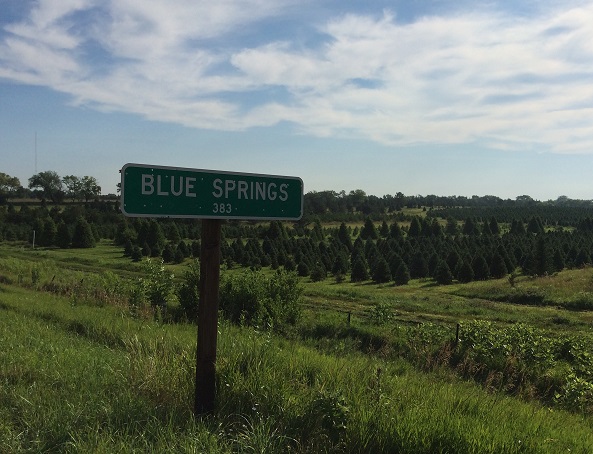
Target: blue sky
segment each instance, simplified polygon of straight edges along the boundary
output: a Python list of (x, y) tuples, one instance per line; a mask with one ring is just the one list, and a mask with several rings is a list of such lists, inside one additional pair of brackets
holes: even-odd
[(198, 0), (0, 0), (0, 171), (19, 178), (24, 186), (34, 173), (51, 169), (62, 175), (95, 176), (106, 193), (115, 192), (119, 169), (127, 162), (205, 169), (297, 176), (303, 179), (306, 191), (362, 189), (369, 194), (495, 195), (507, 199), (526, 194), (543, 201), (563, 196), (593, 200), (593, 3), (580, 1), (470, 1), (224, 0), (213, 2)]

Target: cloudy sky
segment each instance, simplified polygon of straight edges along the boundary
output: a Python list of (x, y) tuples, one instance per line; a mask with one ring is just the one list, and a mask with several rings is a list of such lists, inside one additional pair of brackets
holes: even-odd
[(306, 191), (361, 189), (370, 194), (496, 195), (507, 199), (526, 194), (543, 201), (565, 195), (571, 198), (593, 199), (593, 3), (574, 0), (479, 1), (413, 0), (402, 1), (321, 0), (0, 0), (0, 171), (19, 178), (24, 186), (34, 173), (51, 169), (62, 175), (95, 176), (106, 193), (114, 193), (121, 167), (127, 162), (195, 168), (296, 176), (303, 178)]

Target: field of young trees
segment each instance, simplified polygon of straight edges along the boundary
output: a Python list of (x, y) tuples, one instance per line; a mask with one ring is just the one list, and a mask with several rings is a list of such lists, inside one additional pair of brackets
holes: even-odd
[(351, 193), (307, 193), (302, 222), (227, 222), (223, 227), (222, 269), (216, 411), (200, 419), (192, 415), (199, 271), (200, 222), (187, 220), (123, 218), (116, 201), (65, 203), (7, 201), (0, 209), (0, 337), (4, 347), (0, 355), (0, 451), (131, 452), (150, 451), (211, 452), (591, 452), (593, 412), (593, 213), (590, 203), (565, 199), (540, 203), (525, 196), (515, 200), (405, 197), (401, 194), (377, 198), (356, 190)]

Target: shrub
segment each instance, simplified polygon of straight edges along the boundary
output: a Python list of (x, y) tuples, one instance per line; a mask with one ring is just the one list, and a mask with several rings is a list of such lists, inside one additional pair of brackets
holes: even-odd
[(197, 321), (199, 297), (200, 273), (200, 265), (198, 260), (195, 260), (186, 271), (184, 277), (184, 281), (177, 290), (177, 295), (179, 302), (184, 314), (189, 320), (193, 322)]
[(83, 218), (81, 216), (77, 221), (74, 229), (74, 233), (72, 237), (72, 247), (77, 248), (94, 248), (96, 245), (96, 241), (92, 231), (91, 225)]
[(318, 264), (313, 267), (313, 269), (311, 272), (311, 279), (313, 282), (317, 282), (321, 281), (325, 279), (327, 275), (326, 271), (323, 266), (323, 265)]
[(168, 272), (165, 268), (162, 260), (159, 262), (148, 259), (144, 263), (146, 277), (143, 281), (143, 285), (145, 285), (147, 298), (153, 308), (165, 309), (172, 295), (174, 284), (173, 280), (174, 275)]
[(220, 307), (225, 317), (235, 322), (241, 322), (265, 328), (270, 327), (281, 328), (296, 323), (300, 314), (300, 303), (302, 288), (295, 273), (279, 270), (270, 278), (261, 273), (250, 270), (239, 274), (222, 276), (220, 288)]

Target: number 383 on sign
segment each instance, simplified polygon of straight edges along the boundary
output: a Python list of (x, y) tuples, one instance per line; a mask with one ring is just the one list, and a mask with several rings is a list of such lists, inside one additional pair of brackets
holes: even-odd
[(228, 203), (214, 203), (212, 212), (215, 214), (228, 214), (232, 213), (232, 204)]

